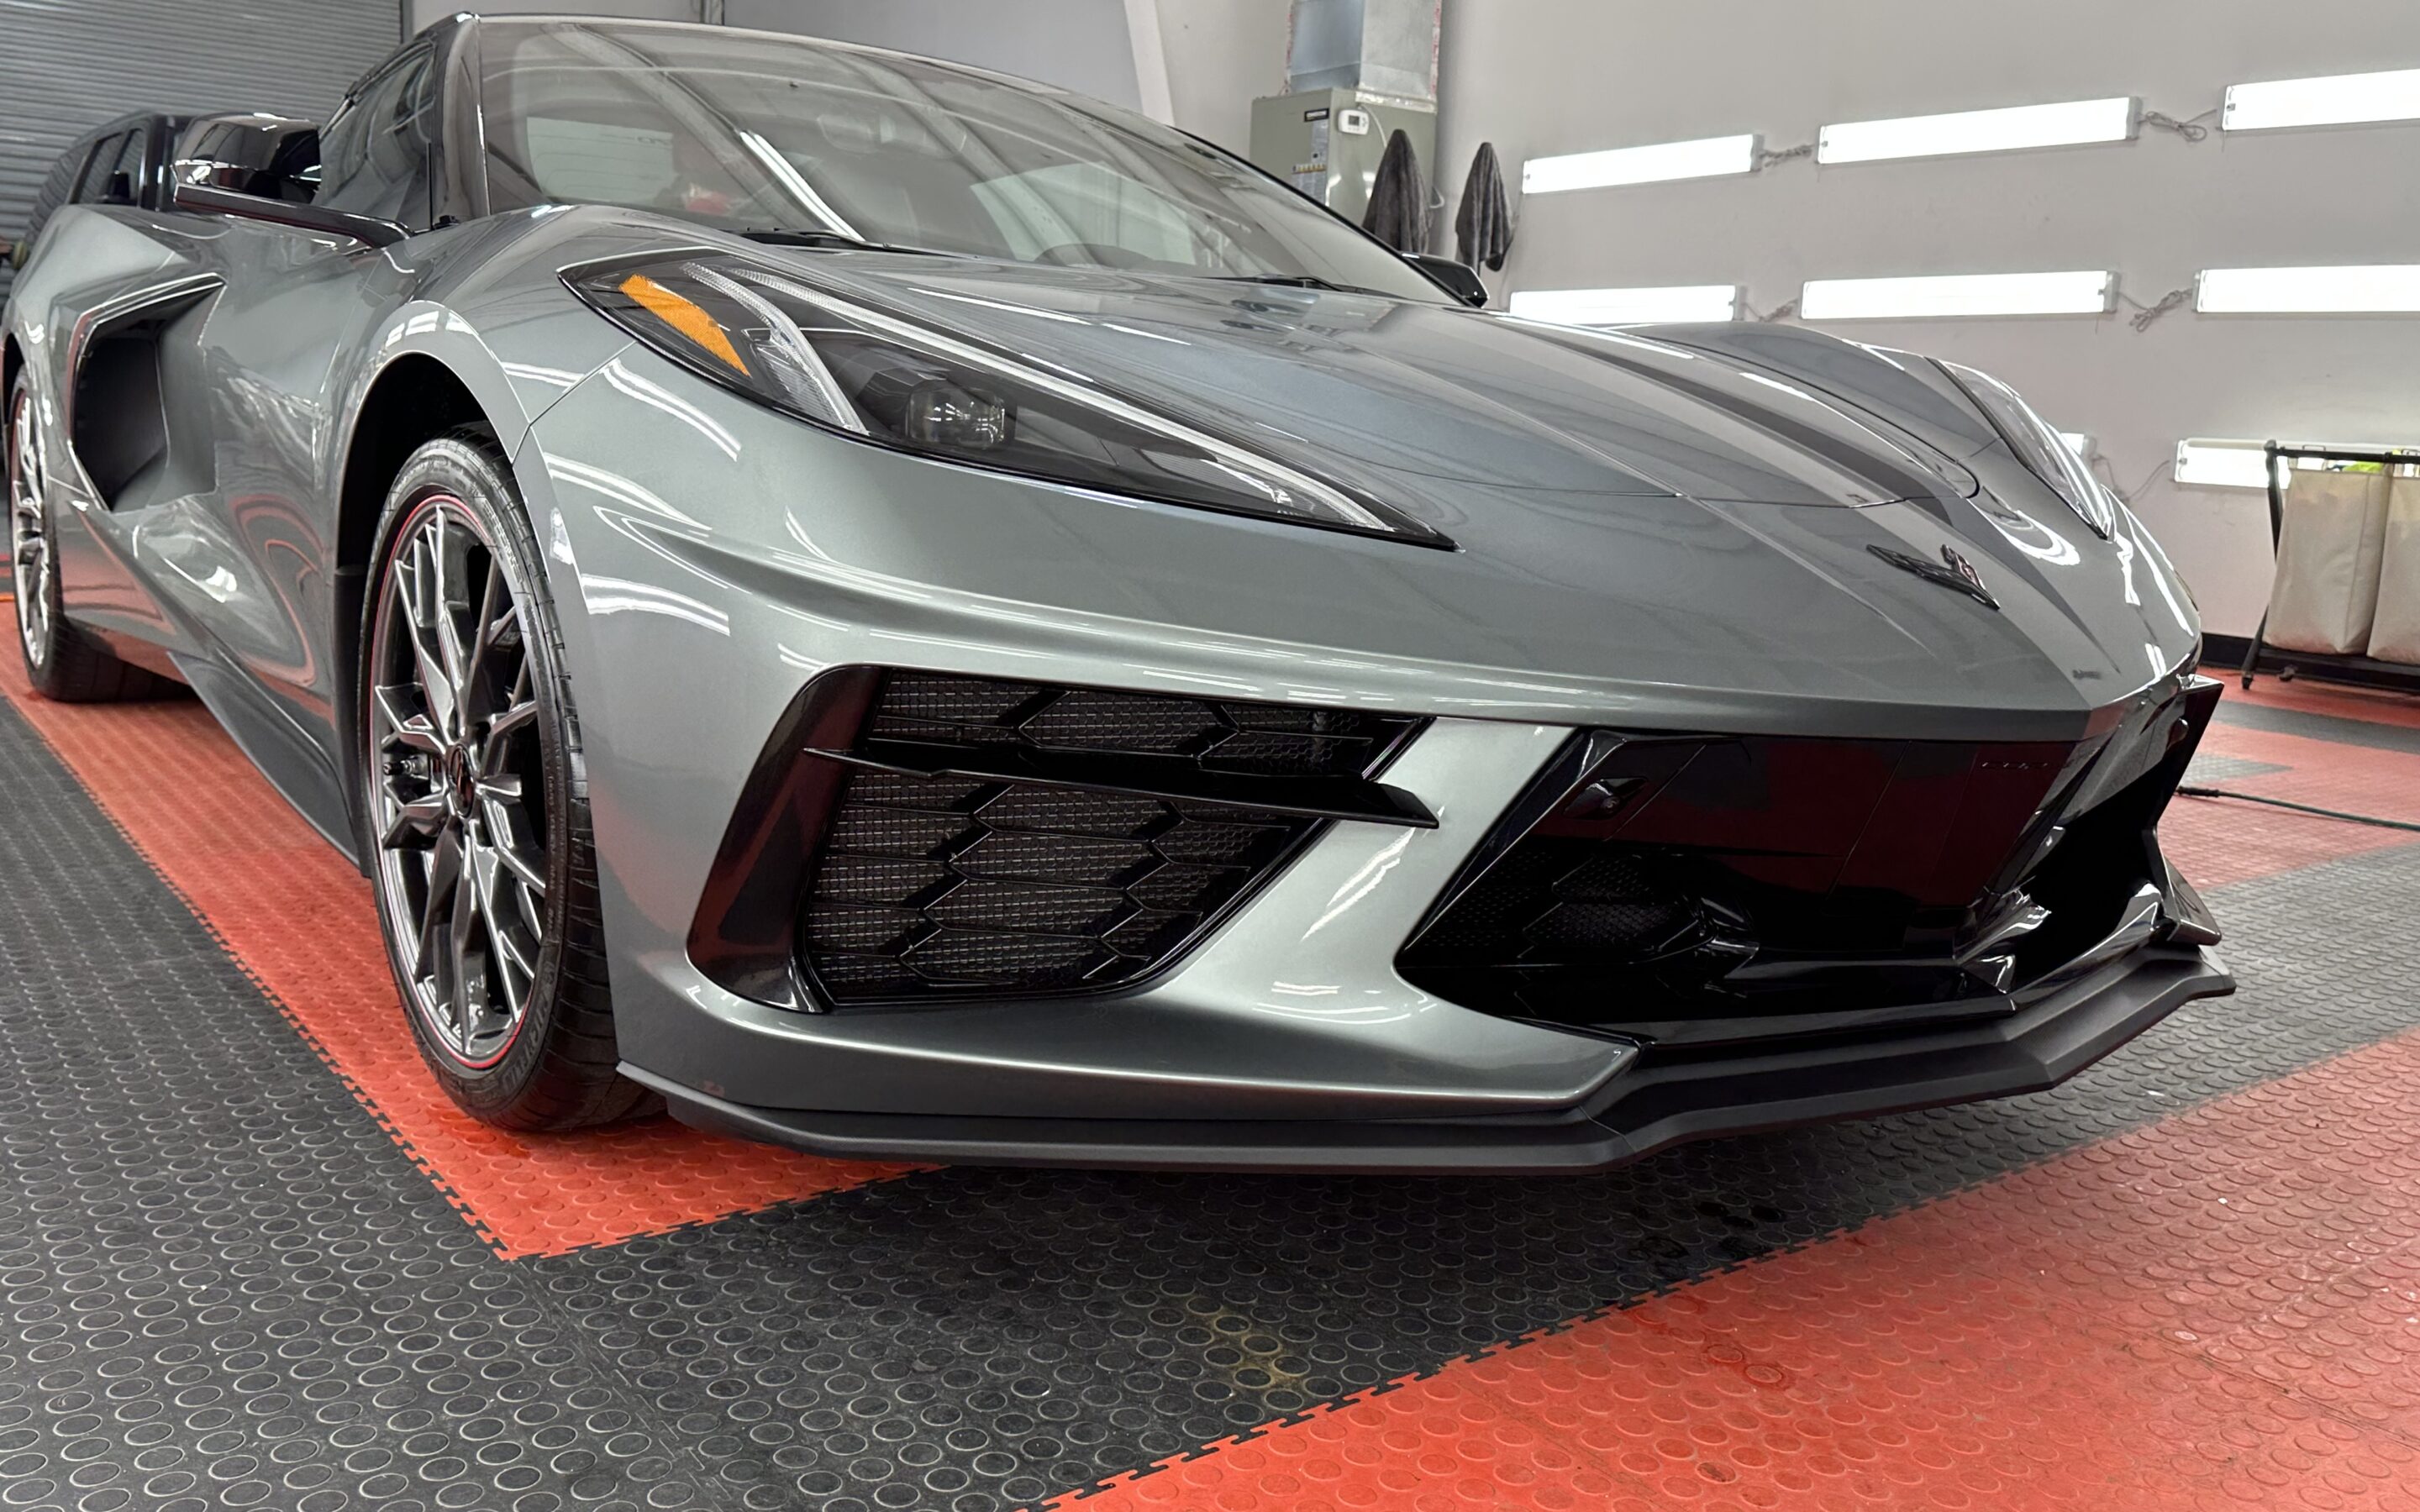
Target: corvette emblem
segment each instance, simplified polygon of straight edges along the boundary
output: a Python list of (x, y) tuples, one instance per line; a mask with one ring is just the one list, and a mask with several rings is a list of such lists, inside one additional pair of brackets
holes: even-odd
[(1963, 556), (1946, 544), (1941, 549), (1942, 564), (1937, 565), (1916, 555), (1878, 545), (1870, 545), (1868, 550), (1877, 558), (1928, 580), (1961, 593), (1995, 610), (2001, 609), (1997, 600), (1985, 585), (1978, 572)]

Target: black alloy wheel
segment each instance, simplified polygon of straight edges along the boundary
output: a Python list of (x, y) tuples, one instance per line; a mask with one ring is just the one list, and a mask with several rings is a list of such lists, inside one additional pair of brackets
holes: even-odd
[(54, 481), (30, 378), (22, 373), (9, 391), (6, 414), (5, 459), (10, 584), (20, 650), (31, 687), (42, 696), (58, 702), (97, 702), (154, 697), (174, 687), (168, 680), (120, 660), (68, 620), (64, 611), (59, 563), (50, 507)]

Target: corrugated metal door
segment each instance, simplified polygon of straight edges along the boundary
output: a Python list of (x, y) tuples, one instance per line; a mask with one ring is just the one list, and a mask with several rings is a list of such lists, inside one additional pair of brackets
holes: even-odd
[[(352, 80), (397, 45), (401, 23), (397, 0), (0, 0), (0, 246), (22, 235), (39, 181), (70, 140), (105, 120), (134, 110), (194, 112), (262, 110), (322, 120)], [(0, 261), (0, 297), (10, 273)]]

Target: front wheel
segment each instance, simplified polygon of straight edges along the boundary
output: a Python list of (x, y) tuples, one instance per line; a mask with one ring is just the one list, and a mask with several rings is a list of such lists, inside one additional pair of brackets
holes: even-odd
[(388, 494), (365, 609), (360, 770), (380, 922), (408, 1021), (426, 1061), (454, 1101), (483, 1121), (518, 1129), (563, 1129), (613, 1121), (641, 1109), (649, 1094), (619, 1076), (578, 725), (540, 558), (504, 459), (486, 432), (465, 431), (425, 444), (408, 460)]

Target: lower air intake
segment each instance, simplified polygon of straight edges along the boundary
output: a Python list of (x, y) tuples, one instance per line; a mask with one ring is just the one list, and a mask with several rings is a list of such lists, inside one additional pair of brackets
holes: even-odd
[(1177, 952), (1294, 850), (1318, 821), (1275, 813), (1144, 796), (954, 778), (865, 772), (849, 778), (816, 869), (804, 933), (815, 981), (834, 1003), (939, 994), (1051, 993), (1111, 987), (1134, 981)]
[(921, 673), (888, 673), (847, 748), (808, 752), (841, 768), (810, 866), (798, 933), (799, 967), (823, 1006), (1094, 992), (1132, 985), (1166, 967), (1269, 878), (1332, 816), (1419, 824), (1427, 817), (1412, 799), (1369, 781), (1420, 721), (1342, 710), (1244, 703)]
[(1575, 738), (1490, 838), (1397, 959), (1411, 983), (1480, 1011), (1621, 1034), (1658, 1053), (1743, 1044), (1795, 1034), (1860, 1032), (1888, 1024), (2015, 1012), (2017, 995), (2089, 955), (2118, 927), (2140, 888), (2172, 887), (2155, 828), (2215, 702), (2216, 685), (2180, 680), (2097, 735), (2076, 743), (1974, 743), (1590, 732)]

